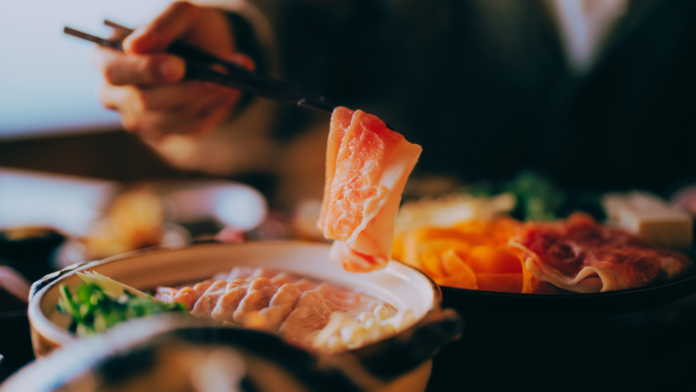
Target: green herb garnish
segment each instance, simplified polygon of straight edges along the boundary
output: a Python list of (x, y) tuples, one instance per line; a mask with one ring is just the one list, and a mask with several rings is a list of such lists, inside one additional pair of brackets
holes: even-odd
[(160, 302), (151, 297), (136, 297), (126, 291), (124, 295), (114, 298), (104, 293), (103, 289), (96, 284), (82, 283), (78, 287), (75, 293), (71, 293), (67, 285), (61, 285), (59, 289), (61, 294), (57, 307), (60, 312), (69, 314), (72, 318), (71, 331), (79, 336), (83, 336), (101, 332), (119, 323), (133, 319), (168, 312), (187, 312), (186, 308), (181, 304), (168, 304)]
[(576, 211), (583, 211), (592, 215), (599, 220), (604, 220), (604, 214), (600, 201), (600, 195), (592, 192), (574, 192), (560, 188), (549, 179), (538, 173), (530, 170), (521, 171), (513, 180), (495, 182), (487, 181), (475, 183), (468, 187), (464, 191), (474, 196), (481, 197), (489, 197), (504, 193), (512, 193), (517, 199), (517, 205), (511, 213), (513, 217), (522, 220), (544, 220), (549, 221), (565, 217)]

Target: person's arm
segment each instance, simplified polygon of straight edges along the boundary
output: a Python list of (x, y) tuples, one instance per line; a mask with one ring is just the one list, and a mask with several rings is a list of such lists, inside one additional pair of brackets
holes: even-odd
[(94, 58), (96, 65), (103, 73), (105, 83), (100, 96), (103, 106), (119, 112), (123, 127), (128, 131), (137, 133), (145, 139), (156, 141), (168, 134), (189, 134), (205, 132), (222, 122), (239, 101), (241, 95), (239, 91), (198, 81), (184, 81), (185, 63), (181, 58), (165, 53), (165, 48), (175, 40), (182, 40), (250, 69), (254, 67), (253, 60), (248, 56), (237, 51), (229, 20), (223, 12), (212, 9), (196, 7), (188, 3), (174, 3), (148, 24), (139, 27), (123, 41), (124, 53), (103, 48), (96, 51)]
[[(106, 80), (102, 101), (105, 106), (119, 111), (125, 128), (138, 134), (169, 163), (181, 169), (228, 176), (251, 172), (276, 174), (279, 178), (279, 194), (294, 200), (309, 196), (321, 196), (323, 185), (323, 165), (329, 118), (308, 111), (223, 88), (214, 88), (198, 82), (182, 81), (184, 64), (177, 58), (164, 53), (164, 48), (175, 39), (181, 39), (219, 56), (247, 64), (250, 57), (264, 74), (281, 80), (310, 93), (322, 95), (337, 91), (332, 80), (336, 63), (343, 64), (342, 57), (330, 54), (341, 48), (330, 50), (337, 32), (345, 30), (344, 8), (310, 0), (221, 0), (203, 2), (207, 6), (216, 8), (204, 8), (184, 3), (174, 3), (152, 22), (139, 28), (124, 42), (126, 54), (101, 49), (96, 56)], [(168, 62), (176, 71), (170, 78), (158, 73), (159, 66)], [(349, 105), (349, 101), (339, 97), (334, 102)], [(360, 14), (359, 9), (351, 9), (350, 15)], [(354, 63), (342, 66), (352, 70)], [(167, 99), (159, 100), (159, 93)], [(353, 4), (346, 0), (340, 4)]]
[(266, 74), (274, 74), (277, 68), (273, 60), (272, 36), (265, 18), (252, 6), (245, 1), (228, 1), (218, 4), (208, 4), (220, 8), (209, 8), (182, 2), (173, 3), (149, 23), (139, 27), (123, 41), (124, 52), (100, 48), (95, 52), (94, 61), (105, 78), (100, 95), (102, 105), (119, 113), (124, 129), (139, 136), (171, 164), (183, 170), (203, 171), (220, 175), (227, 175), (250, 171), (270, 171), (274, 164), (275, 141), (266, 136), (271, 130), (272, 105), (244, 94), (239, 91), (203, 82), (184, 80), (185, 64), (181, 58), (165, 53), (166, 47), (175, 40), (182, 40), (218, 56), (251, 69), (258, 63)]

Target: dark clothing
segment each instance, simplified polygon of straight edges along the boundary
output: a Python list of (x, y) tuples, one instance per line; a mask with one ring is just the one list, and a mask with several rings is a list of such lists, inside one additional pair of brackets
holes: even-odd
[[(634, 1), (611, 34), (594, 68), (584, 76), (574, 74), (568, 67), (549, 5), (539, 0), (461, 0), (439, 1), (419, 0), (281, 1), (259, 0), (260, 7), (268, 13), (277, 32), (284, 77), (289, 83), (326, 97), (331, 102), (372, 112), (424, 149), (415, 173), (445, 173), (467, 180), (507, 178), (530, 166), (548, 174), (565, 187), (598, 190), (644, 188), (660, 192), (674, 182), (696, 175), (694, 102), (696, 41), (696, 2), (690, 0)], [(301, 129), (303, 113), (290, 109), (280, 133), (286, 137)]]

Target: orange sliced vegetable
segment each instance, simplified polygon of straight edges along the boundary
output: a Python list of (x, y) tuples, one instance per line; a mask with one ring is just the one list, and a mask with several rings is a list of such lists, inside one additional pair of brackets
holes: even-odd
[(400, 237), (403, 244), (401, 254), (397, 256), (397, 254), (393, 255), (394, 258), (416, 267), (420, 268), (422, 265), (420, 260), (423, 253), (430, 251), (443, 252), (447, 250), (452, 249), (462, 258), (466, 257), (472, 246), (465, 242), (449, 239), (431, 239), (427, 240), (423, 239), (421, 230), (416, 229), (405, 235)]
[(473, 290), (477, 290), (478, 288), (475, 275), (472, 273), (471, 275), (457, 276), (438, 278), (433, 279), (438, 285)]
[(442, 254), (442, 262), (445, 273), (449, 276), (459, 276), (463, 274), (473, 274), (473, 270), (468, 266), (456, 252), (454, 249), (449, 249)]
[(479, 245), (471, 249), (466, 260), (470, 267), (477, 273), (522, 273), (519, 258), (511, 250), (506, 247), (500, 247), (485, 245)]
[(526, 268), (525, 264), (525, 260), (520, 256), (520, 260), (523, 276), (523, 284), (522, 293), (532, 293), (533, 291), (533, 281), (531, 280), (535, 279), (532, 275), (530, 271)]
[(523, 273), (481, 273), (476, 275), (478, 290), (500, 292), (521, 293), (523, 289)]
[(466, 263), (456, 254), (454, 250), (451, 249), (444, 252), (429, 251), (423, 254), (421, 259), (424, 271), (435, 280), (438, 284), (470, 289), (476, 289), (477, 285), (476, 275)]
[[(515, 251), (509, 247), (507, 243), (519, 225), (518, 221), (508, 217), (499, 217), (491, 220), (471, 219), (446, 228), (424, 226), (399, 233), (393, 244), (395, 258), (423, 270), (433, 278), (440, 285), (462, 288), (512, 292), (522, 292), (526, 282), (521, 263)], [(483, 279), (480, 283), (479, 276)]]
[(441, 264), (440, 256), (436, 252), (430, 251), (426, 252), (421, 256), (422, 268), (428, 275), (434, 278), (439, 278), (447, 276)]

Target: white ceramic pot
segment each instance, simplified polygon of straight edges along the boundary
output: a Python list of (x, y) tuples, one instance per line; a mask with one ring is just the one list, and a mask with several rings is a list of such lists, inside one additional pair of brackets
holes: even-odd
[[(438, 319), (440, 312), (441, 294), (439, 288), (429, 277), (418, 270), (393, 260), (385, 269), (363, 274), (348, 273), (328, 260), (329, 245), (324, 244), (286, 241), (233, 244), (209, 243), (171, 250), (146, 250), (70, 267), (47, 276), (33, 285), (28, 312), (34, 349), (38, 357), (45, 356), (53, 350), (77, 339), (67, 329), (70, 323), (70, 318), (57, 310), (56, 305), (60, 295), (58, 288), (62, 283), (74, 290), (81, 281), (74, 272), (84, 270), (94, 271), (141, 290), (151, 290), (159, 286), (170, 286), (207, 279), (219, 272), (229, 270), (235, 265), (279, 269), (322, 281), (326, 281), (365, 292), (390, 303), (398, 309), (411, 309), (419, 323), (415, 326), (393, 337), (353, 351), (358, 356), (363, 354), (374, 357), (374, 353), (395, 352), (390, 342), (396, 342), (399, 347), (407, 345), (414, 331), (428, 326)], [(424, 391), (430, 374), (431, 364), (430, 358), (421, 358), (418, 366), (389, 383), (398, 390)], [(442, 332), (442, 328), (431, 328), (437, 334)], [(444, 335), (440, 346), (450, 339)], [(390, 350), (381, 350), (380, 344), (385, 345)], [(433, 339), (426, 339), (431, 345)]]

